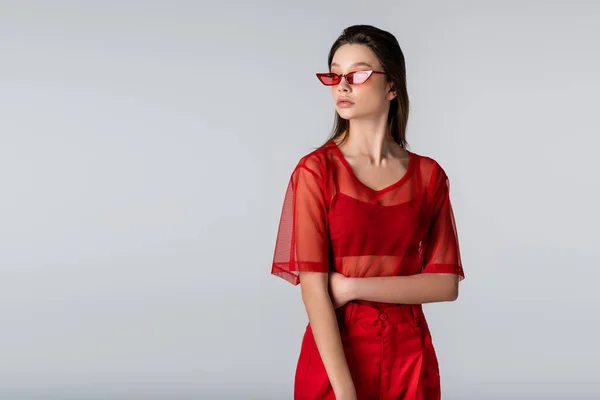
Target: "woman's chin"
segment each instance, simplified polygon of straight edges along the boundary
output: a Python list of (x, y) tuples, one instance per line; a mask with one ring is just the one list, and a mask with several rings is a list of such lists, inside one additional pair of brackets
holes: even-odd
[(336, 108), (336, 110), (339, 116), (344, 119), (348, 120), (349, 119), (354, 118), (354, 117), (356, 113), (351, 110), (344, 108)]

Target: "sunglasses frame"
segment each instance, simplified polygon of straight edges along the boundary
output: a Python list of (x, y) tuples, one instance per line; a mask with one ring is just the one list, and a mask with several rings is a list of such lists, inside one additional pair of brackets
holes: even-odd
[[(387, 73), (382, 71), (368, 70), (362, 70), (360, 71), (353, 71), (346, 74), (335, 74), (331, 72), (325, 73), (317, 73), (316, 75), (319, 80), (323, 85), (328, 86), (335, 86), (342, 82), (342, 78), (350, 85), (359, 85), (363, 84), (368, 81), (373, 74), (382, 74), (387, 75)], [(360, 72), (369, 72), (368, 77), (363, 82), (359, 83), (349, 83), (347, 76), (356, 73)], [(337, 83), (327, 84), (322, 81), (321, 77), (328, 76), (333, 75), (338, 77), (339, 81)]]

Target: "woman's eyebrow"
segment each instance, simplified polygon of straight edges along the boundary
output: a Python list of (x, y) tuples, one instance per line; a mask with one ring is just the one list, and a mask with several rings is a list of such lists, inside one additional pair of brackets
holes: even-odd
[[(350, 68), (358, 66), (365, 66), (370, 68), (374, 68), (368, 63), (366, 62), (356, 62), (351, 65)], [(337, 66), (335, 67), (339, 67), (340, 66), (336, 63), (332, 63), (331, 66), (332, 67)]]

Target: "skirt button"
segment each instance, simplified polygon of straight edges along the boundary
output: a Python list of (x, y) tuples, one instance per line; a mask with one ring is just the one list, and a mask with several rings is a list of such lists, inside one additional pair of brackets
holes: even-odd
[(379, 316), (379, 318), (383, 321), (387, 320), (388, 319), (388, 315), (387, 314), (382, 312)]

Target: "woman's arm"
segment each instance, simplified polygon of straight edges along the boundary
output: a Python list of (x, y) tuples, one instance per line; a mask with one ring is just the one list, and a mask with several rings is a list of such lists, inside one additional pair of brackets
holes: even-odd
[(331, 274), (331, 291), (334, 304), (338, 307), (352, 300), (361, 300), (399, 304), (419, 304), (436, 302), (453, 301), (458, 298), (459, 275), (450, 273), (424, 273), (406, 276), (395, 276), (354, 278), (346, 277), (339, 273), (335, 272)]
[(306, 309), (317, 347), (337, 399), (356, 400), (356, 393), (344, 352), (337, 319), (328, 289), (328, 274), (317, 272), (300, 272), (302, 298)]

